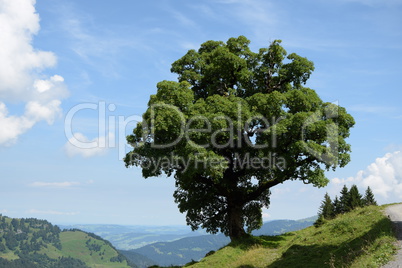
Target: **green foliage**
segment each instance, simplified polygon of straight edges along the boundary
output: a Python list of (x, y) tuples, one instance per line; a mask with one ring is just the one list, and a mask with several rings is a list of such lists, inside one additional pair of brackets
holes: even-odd
[(342, 212), (341, 202), (340, 201), (336, 195), (335, 198), (333, 202), (334, 214), (335, 215), (341, 214)]
[(340, 204), (340, 209), (341, 213), (345, 213), (350, 211), (351, 210), (350, 205), (349, 191), (345, 184), (340, 193), (340, 200), (339, 198)]
[(249, 233), (262, 225), (261, 209), (270, 205), (270, 188), (289, 180), (299, 180), (321, 188), (329, 182), (323, 171), (345, 166), (349, 161), (350, 145), (345, 142), (354, 123), (353, 117), (342, 107), (322, 101), (315, 91), (304, 86), (315, 68), (312, 62), (294, 53), (288, 55), (280, 40), (273, 41), (268, 48), (262, 48), (257, 52), (252, 52), (249, 47), (250, 41), (243, 36), (229, 39), (226, 43), (219, 41), (208, 41), (202, 44), (198, 50), (191, 50), (172, 64), (171, 71), (178, 74), (178, 82), (164, 81), (157, 84), (157, 93), (151, 96), (143, 120), (126, 139), (133, 148), (124, 159), (126, 166), (138, 166), (142, 168), (142, 175), (146, 178), (163, 174), (174, 176), (177, 188), (174, 197), (181, 213), (186, 213), (187, 223), (194, 229), (201, 227), (212, 233), (222, 232), (234, 239), (246, 235), (244, 225)]
[(323, 215), (319, 215), (318, 219), (314, 222), (314, 225), (315, 227), (319, 227), (326, 223), (327, 221), (324, 217)]
[(349, 206), (352, 210), (358, 207), (359, 207), (363, 206), (362, 197), (358, 190), (357, 186), (356, 185), (352, 185), (349, 192)]
[(329, 193), (326, 193), (323, 200), (319, 210), (319, 216), (321, 216), (325, 219), (332, 219), (335, 215), (334, 206), (330, 197), (328, 194)]
[(35, 253), (33, 254), (20, 256), (20, 258), (15, 260), (7, 260), (0, 257), (0, 267), (14, 268), (73, 268), (90, 268), (84, 262), (78, 259), (73, 258), (69, 257), (62, 257), (58, 259), (52, 259), (44, 255)]
[(375, 205), (376, 207), (377, 203), (375, 199), (374, 196), (374, 195), (370, 187), (368, 185), (368, 188), (366, 190), (365, 195), (363, 199), (363, 205), (366, 206)]
[(352, 185), (349, 191), (345, 184), (341, 191), (340, 200), (336, 197), (332, 203), (330, 196), (326, 193), (323, 200), (318, 213), (319, 217), (313, 226), (319, 227), (328, 220), (333, 218), (339, 214), (348, 212), (353, 210), (357, 208), (372, 205), (377, 205), (370, 187), (367, 188), (366, 193), (363, 199), (361, 194), (360, 194), (356, 185)]

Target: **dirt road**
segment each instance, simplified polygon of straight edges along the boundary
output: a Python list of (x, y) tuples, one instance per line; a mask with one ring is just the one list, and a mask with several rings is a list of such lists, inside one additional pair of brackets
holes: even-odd
[(396, 204), (398, 205), (393, 205), (386, 208), (385, 212), (394, 224), (396, 229), (397, 237), (398, 241), (399, 249), (394, 261), (390, 262), (381, 268), (402, 268), (402, 204)]

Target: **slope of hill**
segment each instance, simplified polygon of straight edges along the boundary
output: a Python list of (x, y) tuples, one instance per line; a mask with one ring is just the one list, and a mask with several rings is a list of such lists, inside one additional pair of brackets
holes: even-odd
[(76, 228), (88, 232), (94, 233), (109, 241), (117, 248), (123, 250), (127, 250), (136, 249), (157, 242), (171, 242), (183, 238), (193, 236), (199, 236), (207, 233), (200, 231), (192, 232), (189, 226), (130, 226), (114, 225), (92, 224), (84, 224), (80, 225), (59, 226), (63, 229), (69, 229)]
[(130, 267), (126, 258), (118, 252), (109, 242), (104, 240), (100, 237), (90, 233), (86, 233), (79, 230), (71, 230), (61, 232), (60, 228), (44, 220), (32, 219), (18, 219), (5, 217), (0, 214), (0, 267), (38, 268), (49, 267), (55, 268), (62, 267), (72, 267), (76, 268), (93, 267)]
[(282, 234), (288, 232), (300, 230), (308, 227), (314, 224), (314, 223), (317, 218), (316, 216), (308, 218), (299, 220), (275, 220), (264, 223), (262, 227), (259, 229), (252, 232), (253, 236), (266, 235), (277, 235)]
[[(154, 261), (159, 265), (163, 266), (176, 265), (182, 265), (192, 260), (198, 260), (204, 256), (208, 252), (212, 250), (216, 250), (226, 245), (230, 242), (230, 239), (221, 234), (217, 235), (206, 235), (194, 237), (189, 237), (171, 242), (160, 242), (151, 244), (138, 249), (128, 251), (128, 253), (133, 252), (143, 255)], [(119, 251), (129, 259), (131, 255), (127, 255), (127, 251)], [(132, 258), (131, 260), (138, 265)]]
[(383, 207), (370, 206), (363, 208), (359, 208), (349, 213), (341, 215), (317, 228), (312, 226), (305, 229), (276, 236), (269, 236), (251, 237), (238, 243), (231, 243), (227, 246), (203, 259), (199, 262), (188, 266), (197, 268), (202, 267), (326, 267), (379, 267), (390, 260), (396, 249), (394, 244), (396, 240), (390, 220), (382, 213)]
[[(130, 253), (135, 252), (147, 257), (162, 266), (175, 265), (182, 265), (193, 260), (199, 260), (205, 256), (208, 252), (216, 250), (226, 245), (230, 242), (230, 239), (221, 234), (219, 235), (206, 235), (194, 237), (189, 237), (171, 242), (161, 242), (155, 243), (136, 249), (128, 251), (121, 250), (120, 252), (137, 265), (141, 267), (147, 267), (142, 265), (136, 260), (136, 256), (130, 256)], [(317, 217), (312, 217), (310, 218), (296, 221), (294, 220), (275, 220), (267, 222), (263, 225), (261, 229), (254, 231), (252, 235), (276, 235), (291, 231), (302, 229), (312, 225)]]

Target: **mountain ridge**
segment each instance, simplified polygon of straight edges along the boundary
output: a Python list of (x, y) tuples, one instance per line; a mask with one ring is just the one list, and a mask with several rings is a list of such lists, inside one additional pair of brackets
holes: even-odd
[(77, 268), (100, 267), (136, 267), (115, 249), (111, 243), (92, 233), (88, 233), (77, 229), (66, 230), (62, 231), (57, 225), (52, 225), (49, 221), (32, 218), (10, 218), (0, 214), (0, 267), (36, 268), (53, 268), (72, 267)]

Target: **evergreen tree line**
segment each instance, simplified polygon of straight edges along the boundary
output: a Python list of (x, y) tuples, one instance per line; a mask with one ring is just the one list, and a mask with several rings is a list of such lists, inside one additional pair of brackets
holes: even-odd
[(0, 257), (0, 267), (15, 268), (90, 268), (83, 261), (70, 257), (60, 257), (57, 259), (52, 259), (45, 255), (37, 254), (28, 255), (20, 255), (18, 259), (12, 260), (8, 260)]
[(349, 191), (345, 184), (340, 193), (340, 197), (336, 196), (334, 200), (332, 201), (328, 193), (325, 194), (324, 199), (321, 204), (318, 213), (318, 218), (314, 225), (317, 227), (323, 224), (325, 220), (329, 220), (334, 218), (338, 215), (351, 211), (359, 207), (361, 207), (373, 205), (377, 205), (374, 195), (370, 187), (366, 189), (364, 197), (360, 194), (356, 185), (352, 185)]

